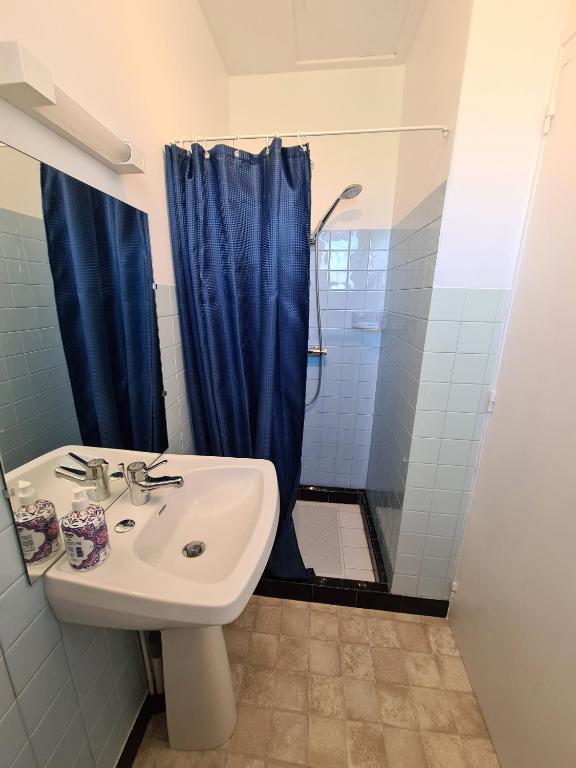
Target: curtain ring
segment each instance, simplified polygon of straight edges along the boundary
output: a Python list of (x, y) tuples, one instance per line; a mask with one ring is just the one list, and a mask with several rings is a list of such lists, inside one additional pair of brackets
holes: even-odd
[(237, 158), (241, 157), (240, 156), (240, 152), (239, 148), (236, 147), (236, 141), (239, 141), (239, 135), (237, 135), (236, 139), (233, 140), (233, 146), (235, 147), (234, 156)]
[(302, 151), (306, 152), (306, 147), (302, 142), (300, 131), (297, 131), (297, 134), (298, 142)]
[(270, 153), (269, 138), (269, 132), (267, 128), (266, 135), (266, 155), (269, 155)]

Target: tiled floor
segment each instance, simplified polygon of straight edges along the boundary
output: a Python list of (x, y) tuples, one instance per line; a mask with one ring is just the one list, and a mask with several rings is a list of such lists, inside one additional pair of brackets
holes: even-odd
[(340, 578), (346, 578), (372, 582), (376, 580), (373, 570), (360, 508), (358, 505), (305, 501), (299, 500), (296, 504), (293, 515), (299, 546), (306, 566), (314, 568), (316, 575)]
[(409, 615), (254, 597), (238, 620), (224, 629), (239, 703), (237, 726), (230, 740), (218, 750), (201, 753), (169, 751), (163, 715), (152, 720), (135, 764), (139, 768), (384, 768), (498, 768), (498, 762), (447, 621)]

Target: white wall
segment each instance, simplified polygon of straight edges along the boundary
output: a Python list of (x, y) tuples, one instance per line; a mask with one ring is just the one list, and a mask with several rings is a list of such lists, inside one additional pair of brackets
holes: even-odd
[[(402, 125), (441, 124), (453, 129), (455, 123), (472, 0), (430, 0), (406, 63), (402, 117)], [(453, 130), (445, 140), (440, 133), (403, 134), (400, 140), (397, 185), (393, 219), (395, 224), (408, 214), (448, 177), (454, 134)]]
[(522, 231), (542, 138), (542, 130), (555, 66), (560, 34), (566, 18), (567, 0), (552, 0), (544, 6), (540, 0), (481, 0), (474, 3), (455, 137), (435, 278), (435, 287), (509, 288), (512, 283)]
[(152, 249), (156, 281), (173, 283), (166, 210), (162, 147), (176, 137), (205, 132), (220, 132), (226, 129), (228, 117), (228, 78), (213, 42), (197, 0), (123, 0), (113, 3), (80, 3), (75, 0), (52, 0), (48, 3), (23, 0), (17, 3), (0, 0), (1, 39), (18, 41), (51, 70), (54, 82), (105, 125), (122, 137), (131, 139), (145, 151), (147, 166), (146, 175), (121, 177), (0, 100), (0, 139), (149, 213)]
[[(404, 67), (304, 72), (232, 77), (230, 81), (230, 127), (232, 133), (248, 133), (274, 131), (338, 129), (400, 125)], [(391, 135), (323, 137), (310, 139), (311, 155), (314, 165), (312, 176), (312, 226), (344, 187), (352, 183), (362, 183), (364, 190), (360, 197), (343, 205), (330, 221), (329, 229), (372, 228), (390, 228), (396, 179), (398, 136)], [(255, 153), (266, 144), (263, 140), (247, 142), (241, 146)]]
[[(576, 413), (572, 405), (576, 370), (573, 330), (576, 324), (576, 306), (573, 299), (576, 277), (573, 191), (576, 184), (576, 100), (576, 38), (572, 38), (572, 59), (561, 74), (556, 116), (544, 148), (497, 386), (498, 395), (487, 433), (458, 578), (458, 590), (450, 614), (461, 651), (493, 739), (502, 768), (572, 768), (576, 763), (576, 697), (576, 667), (575, 663), (576, 633), (574, 546), (576, 539), (573, 482), (575, 451)], [(554, 19), (562, 18), (560, 3), (548, 3), (547, 10)], [(526, 29), (537, 21), (523, 6)]]
[(8, 146), (0, 147), (0, 207), (38, 218), (43, 218), (40, 184), (40, 167), (38, 162), (29, 156), (14, 151)]

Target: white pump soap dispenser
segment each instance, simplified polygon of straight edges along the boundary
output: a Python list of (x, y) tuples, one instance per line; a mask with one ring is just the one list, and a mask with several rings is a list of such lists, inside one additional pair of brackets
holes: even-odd
[(98, 566), (106, 560), (110, 551), (109, 540), (104, 510), (101, 506), (94, 503), (90, 503), (86, 489), (78, 489), (73, 492), (72, 503), (72, 511), (62, 519), (61, 524), (68, 560), (72, 568), (76, 570), (90, 570)]
[(30, 482), (19, 480), (17, 497), (20, 503), (17, 511), (14, 515), (17, 531), (26, 564), (39, 563), (52, 557), (60, 548), (58, 523), (54, 505), (46, 499), (36, 499), (36, 491)]

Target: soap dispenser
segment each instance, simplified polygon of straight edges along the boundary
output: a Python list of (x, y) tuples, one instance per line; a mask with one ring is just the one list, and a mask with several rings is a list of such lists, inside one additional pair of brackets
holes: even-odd
[(61, 526), (68, 559), (70, 566), (76, 570), (90, 570), (105, 562), (110, 552), (109, 540), (104, 509), (96, 503), (90, 503), (86, 488), (74, 490), (72, 500), (72, 510), (61, 520)]
[(17, 530), (25, 562), (29, 564), (39, 563), (52, 557), (60, 548), (58, 523), (54, 505), (48, 500), (36, 498), (36, 491), (30, 482), (19, 480), (17, 498), (20, 506), (14, 516)]

